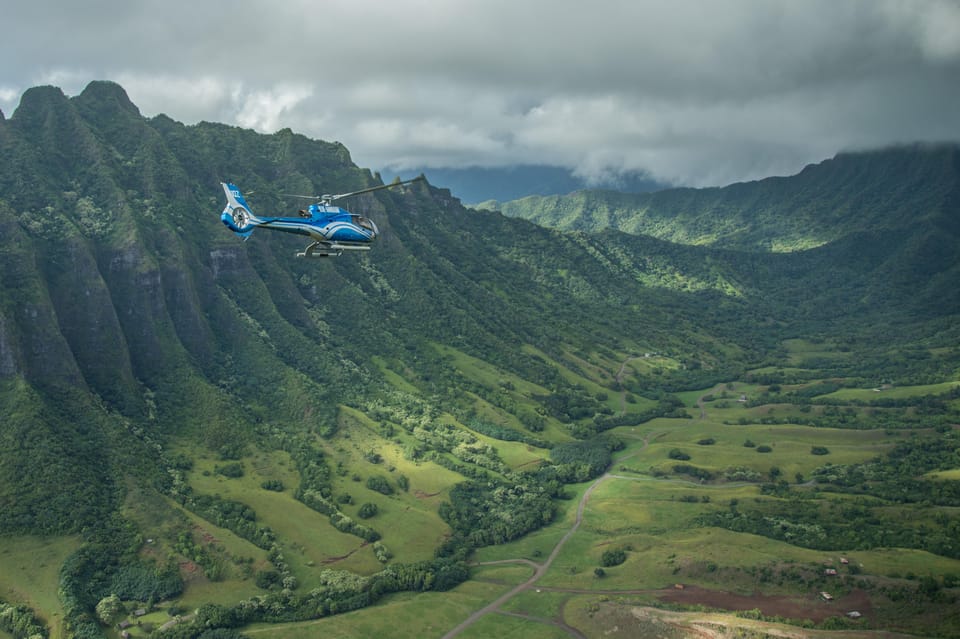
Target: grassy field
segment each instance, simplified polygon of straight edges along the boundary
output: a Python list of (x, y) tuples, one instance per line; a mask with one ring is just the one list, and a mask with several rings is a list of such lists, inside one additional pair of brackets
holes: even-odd
[(458, 636), (464, 639), (483, 639), (494, 637), (505, 639), (566, 639), (570, 636), (565, 629), (539, 619), (530, 619), (517, 616), (500, 614), (486, 615)]
[(955, 381), (937, 384), (917, 386), (887, 387), (878, 387), (867, 389), (840, 389), (822, 397), (844, 401), (861, 401), (866, 402), (885, 399), (900, 399), (945, 394), (960, 386), (960, 382)]
[(73, 537), (40, 538), (34, 537), (1, 537), (0, 542), (0, 600), (15, 604), (21, 603), (29, 606), (49, 624), (52, 639), (57, 639), (61, 636), (63, 611), (56, 594), (59, 582), (59, 570), (65, 559), (80, 547), (80, 540)]
[(391, 595), (375, 606), (361, 610), (308, 622), (270, 625), (257, 624), (244, 629), (244, 634), (257, 639), (313, 639), (320, 637), (331, 639), (367, 639), (373, 637), (388, 637), (392, 639), (421, 639), (427, 637), (438, 637), (461, 622), (475, 610), (489, 603), (510, 587), (470, 580), (446, 593), (424, 593), (420, 594), (402, 593)]
[[(608, 431), (623, 443), (604, 479), (565, 487), (568, 499), (556, 501), (557, 516), (551, 524), (510, 543), (476, 550), (471, 562), (509, 562), (474, 566), (471, 579), (448, 593), (394, 594), (367, 609), (309, 622), (248, 627), (243, 633), (259, 637), (439, 637), (478, 609), (532, 577), (534, 567), (520, 559), (542, 565), (567, 538), (544, 577), (463, 632), (460, 637), (567, 637), (566, 622), (592, 638), (637, 618), (634, 606), (653, 604), (676, 584), (746, 596), (756, 593), (817, 599), (817, 589), (834, 586), (841, 595), (852, 588), (823, 580), (824, 566), (839, 566), (841, 556), (855, 566), (857, 576), (875, 583), (912, 585), (925, 576), (960, 575), (960, 562), (911, 549), (811, 550), (764, 537), (692, 525), (704, 512), (724, 512), (734, 504), (790, 504), (784, 498), (761, 494), (760, 483), (782, 478), (795, 490), (813, 490), (805, 484), (818, 466), (860, 463), (882, 455), (906, 435), (886, 430), (849, 430), (757, 422), (766, 417), (781, 419), (802, 415), (800, 407), (782, 404), (747, 407), (740, 396), (757, 397), (766, 387), (734, 382), (678, 394), (691, 419), (661, 419)], [(405, 429), (374, 419), (355, 408), (341, 407), (336, 435), (316, 441), (331, 466), (333, 499), (345, 514), (377, 530), (397, 563), (429, 559), (450, 530), (437, 511), (462, 476), (434, 463), (409, 459), (409, 448), (419, 443)], [(320, 571), (329, 568), (371, 574), (383, 568), (367, 542), (332, 528), (327, 518), (292, 498), (300, 477), (288, 453), (249, 446), (240, 462), (244, 475), (230, 479), (217, 470), (225, 464), (217, 455), (185, 446), (179, 450), (194, 459), (187, 478), (196, 493), (217, 495), (249, 505), (257, 513), (258, 523), (273, 530), (286, 560), (304, 592), (318, 585)], [(175, 555), (174, 540), (185, 530), (226, 565), (219, 581), (209, 581), (196, 566), (180, 561), (187, 589), (174, 604), (188, 611), (206, 602), (230, 605), (265, 592), (254, 586), (253, 573), (269, 567), (265, 551), (202, 519), (163, 496), (130, 481), (123, 511), (151, 541), (142, 553), (159, 561)], [(57, 572), (65, 557), (80, 544), (72, 539), (5, 538), (0, 546), (0, 599), (28, 603), (58, 631)], [(523, 431), (518, 419), (499, 405), (503, 397), (531, 411), (534, 397), (547, 391), (454, 349), (437, 346), (439, 352), (476, 384), (502, 395), (496, 405), (478, 394), (463, 394), (481, 419)], [(649, 374), (649, 367), (670, 366), (672, 361), (608, 353), (568, 353), (578, 372), (565, 370), (566, 380), (600, 396), (614, 412), (646, 410), (653, 400), (625, 403), (624, 396), (605, 387), (622, 366), (625, 377)], [(527, 469), (549, 457), (549, 450), (518, 442), (504, 442), (471, 430), (480, 443), (494, 447), (509, 469)], [(932, 526), (938, 510), (894, 504), (878, 511), (885, 517)], [(798, 341), (788, 344), (792, 362), (799, 365), (813, 358), (845, 358), (827, 345)], [(955, 383), (896, 388), (897, 398), (946, 392)], [(551, 418), (538, 436), (554, 442), (570, 440), (566, 427)], [(666, 636), (682, 622), (652, 619), (636, 625)], [(407, 393), (417, 392), (394, 371), (397, 362), (376, 362)], [(624, 550), (625, 562), (615, 566), (601, 566), (606, 550)], [(395, 491), (387, 496), (366, 486), (370, 477), (382, 477)], [(756, 481), (724, 480), (730, 468), (754, 472)], [(709, 482), (674, 469), (679, 462), (711, 474)], [(470, 431), (452, 413), (436, 412), (436, 421)], [(943, 481), (960, 479), (960, 469), (930, 473), (929, 478)], [(833, 397), (853, 401), (873, 391), (846, 389)], [(357, 513), (366, 502), (377, 506), (377, 515), (362, 521)], [(144, 619), (155, 627), (170, 618), (162, 608)], [(578, 529), (571, 536), (580, 500), (591, 489)], [(266, 490), (260, 485), (269, 480), (282, 482), (283, 491)], [(821, 499), (853, 499), (844, 495), (821, 495)], [(671, 458), (677, 450), (690, 459)], [(828, 454), (812, 454), (816, 445)]]

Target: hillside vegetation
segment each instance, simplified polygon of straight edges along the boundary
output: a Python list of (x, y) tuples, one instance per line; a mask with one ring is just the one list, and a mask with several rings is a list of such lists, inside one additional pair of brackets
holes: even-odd
[[(956, 423), (960, 423), (960, 241), (956, 147), (915, 148), (843, 156), (795, 176), (719, 189), (673, 191), (644, 196), (664, 233), (553, 229), (497, 213), (465, 209), (449, 190), (423, 183), (351, 199), (349, 209), (375, 219), (383, 234), (369, 253), (324, 260), (296, 259), (302, 239), (259, 231), (242, 243), (219, 223), (223, 180), (240, 185), (256, 212), (289, 214), (301, 205), (283, 193), (346, 192), (379, 183), (379, 177), (353, 164), (346, 147), (281, 130), (269, 136), (212, 122), (186, 126), (163, 115), (145, 119), (118, 85), (97, 81), (71, 99), (54, 87), (30, 88), (0, 134), (0, 634), (90, 637), (146, 636), (181, 637), (314, 633), (317, 625), (344, 636), (442, 636), (517, 584), (551, 588), (549, 600), (524, 589), (501, 607), (520, 616), (485, 615), (471, 632), (553, 632), (557, 620), (599, 637), (632, 609), (606, 606), (620, 592), (639, 605), (712, 605), (704, 593), (760, 593), (806, 601), (798, 609), (761, 605), (751, 621), (960, 634), (954, 612), (960, 578)], [(865, 609), (861, 621), (821, 605), (817, 592), (829, 588)], [(858, 562), (831, 581), (822, 572), (842, 556)], [(677, 604), (674, 583), (694, 584)]]
[(896, 147), (880, 151), (842, 153), (834, 158), (805, 168), (800, 174), (714, 188), (676, 188), (643, 193), (585, 190), (566, 195), (532, 196), (507, 202), (485, 204), (509, 215), (559, 229), (595, 232), (615, 229), (634, 234), (647, 235), (677, 243), (752, 251), (791, 252), (821, 246), (851, 235), (880, 231), (886, 233), (906, 231), (912, 235), (917, 227), (948, 225), (956, 233), (955, 211), (960, 183), (960, 148), (953, 144)]

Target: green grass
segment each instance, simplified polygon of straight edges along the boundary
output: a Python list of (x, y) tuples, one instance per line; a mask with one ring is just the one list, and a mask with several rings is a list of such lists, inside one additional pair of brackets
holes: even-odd
[[(882, 454), (898, 441), (881, 430), (853, 430), (820, 428), (791, 425), (727, 425), (711, 420), (681, 420), (657, 419), (643, 426), (658, 435), (649, 444), (630, 457), (614, 464), (613, 471), (620, 472), (631, 470), (648, 473), (653, 467), (669, 473), (675, 464), (689, 464), (719, 474), (731, 467), (746, 467), (765, 475), (773, 465), (782, 471), (781, 477), (792, 483), (798, 471), (806, 477), (816, 468), (828, 463), (843, 464), (862, 462)], [(743, 446), (746, 440), (773, 448), (770, 453), (758, 453), (757, 449)], [(668, 457), (672, 449), (679, 449), (690, 456), (690, 460), (675, 460)], [(637, 431), (627, 427), (613, 430), (614, 434), (636, 436)], [(829, 455), (811, 455), (812, 446), (823, 446), (829, 450)], [(699, 441), (712, 438), (716, 442), (711, 445), (699, 445)]]
[(80, 547), (81, 541), (74, 537), (60, 537), (44, 538), (28, 536), (0, 537), (0, 599), (9, 603), (22, 603), (28, 606), (49, 625), (52, 637), (60, 637), (63, 612), (57, 594), (60, 567), (66, 558)]
[(523, 614), (546, 619), (558, 619), (562, 617), (563, 609), (566, 602), (570, 598), (570, 593), (554, 592), (548, 591), (537, 588), (532, 588), (518, 594), (503, 605), (502, 609), (506, 611)]
[[(328, 516), (312, 510), (294, 498), (292, 493), (295, 483), (280, 493), (261, 488), (261, 482), (271, 477), (259, 474), (255, 461), (245, 460), (245, 475), (239, 478), (227, 478), (215, 473), (214, 468), (224, 462), (201, 457), (190, 474), (190, 482), (196, 491), (203, 494), (213, 494), (246, 504), (256, 512), (258, 524), (267, 526), (276, 533), (285, 558), (295, 576), (307, 588), (317, 586), (319, 573), (324, 568), (347, 569), (366, 574), (379, 570), (379, 563), (360, 538), (339, 531), (330, 524)], [(286, 453), (274, 452), (254, 455), (253, 460), (262, 460), (262, 455), (278, 457)]]
[(511, 394), (529, 397), (533, 395), (539, 395), (548, 394), (548, 390), (511, 373), (505, 371), (489, 363), (474, 357), (451, 347), (439, 344), (433, 344), (434, 348), (442, 355), (447, 358), (456, 369), (469, 379), (482, 385), (489, 389), (503, 389), (507, 382), (516, 389)]
[(960, 481), (960, 469), (950, 469), (952, 470), (937, 471), (933, 471), (925, 475), (925, 478), (937, 480), (943, 480)]
[(850, 353), (837, 350), (832, 344), (802, 339), (789, 339), (782, 342), (788, 352), (787, 365), (802, 365), (811, 360), (844, 360), (850, 358)]
[[(627, 446), (616, 453), (611, 473), (593, 492), (579, 530), (570, 537), (547, 574), (533, 587), (503, 604), (503, 614), (487, 614), (460, 636), (568, 637), (564, 630), (543, 620), (580, 619), (569, 605), (574, 596), (547, 588), (576, 589), (606, 593), (666, 588), (677, 582), (742, 592), (789, 592), (796, 585), (759, 584), (753, 576), (758, 570), (786, 564), (817, 567), (846, 556), (867, 576), (885, 579), (910, 576), (960, 574), (960, 563), (917, 551), (883, 550), (857, 552), (808, 550), (775, 540), (713, 528), (691, 528), (691, 521), (706, 510), (725, 510), (734, 499), (744, 505), (760, 497), (758, 484), (701, 483), (686, 475), (675, 475), (667, 452), (678, 447), (692, 456), (688, 463), (720, 475), (727, 467), (742, 466), (766, 475), (774, 465), (792, 485), (798, 472), (806, 477), (819, 465), (857, 463), (881, 455), (899, 440), (882, 430), (841, 430), (790, 425), (736, 424), (738, 419), (800, 415), (799, 408), (784, 404), (748, 408), (736, 401), (741, 393), (756, 394), (763, 388), (739, 383), (679, 394), (694, 419), (662, 419), (609, 431)], [(390, 430), (356, 409), (341, 407), (338, 433), (328, 440), (316, 440), (324, 449), (332, 469), (343, 469), (332, 478), (334, 497), (349, 493), (354, 503), (339, 505), (344, 513), (381, 532), (385, 544), (400, 562), (428, 559), (449, 530), (436, 511), (462, 477), (435, 464), (406, 459), (403, 449), (416, 440), (399, 426)], [(243, 460), (245, 476), (229, 480), (213, 472), (219, 460), (199, 457), (189, 479), (196, 490), (242, 501), (256, 510), (260, 522), (276, 531), (286, 559), (305, 590), (313, 587), (318, 572), (326, 567), (370, 574), (382, 567), (362, 541), (333, 529), (324, 517), (291, 498), (299, 478), (287, 454), (253, 449)], [(472, 579), (450, 593), (396, 594), (365, 610), (305, 623), (250, 626), (244, 634), (263, 637), (437, 637), (464, 620), (470, 613), (532, 576), (532, 566), (520, 563), (474, 566)], [(477, 550), (470, 560), (480, 562), (524, 558), (542, 564), (574, 524), (578, 502), (591, 483), (565, 487), (572, 498), (559, 502), (555, 522), (512, 543)], [(495, 390), (514, 385), (508, 393), (520, 406), (534, 406), (529, 394), (544, 390), (504, 375), (498, 368), (444, 347), (443, 354), (468, 371), (474, 381)], [(181, 601), (188, 607), (207, 602), (230, 604), (259, 593), (250, 579), (232, 577), (221, 583), (192, 579)], [(520, 469), (548, 456), (548, 451), (517, 442), (502, 442), (474, 432), (480, 442), (496, 447), (507, 466)], [(251, 545), (186, 513), (192, 525), (209, 532), (232, 553), (251, 556)], [(476, 395), (471, 400), (481, 418), (522, 430), (513, 416)], [(594, 574), (606, 549), (626, 548), (626, 562), (605, 569), (603, 578)], [(374, 474), (385, 478), (398, 490), (389, 497), (366, 488), (365, 480)], [(604, 356), (589, 355), (579, 363), (602, 379)], [(562, 426), (551, 421), (542, 436), (553, 441), (569, 438)], [(378, 505), (379, 513), (369, 520), (358, 520), (356, 512), (365, 501)], [(286, 489), (280, 494), (259, 488), (264, 479), (281, 479)], [(695, 408), (698, 397), (713, 393), (703, 419)], [(765, 455), (742, 445), (746, 439), (773, 447)], [(440, 413), (439, 421), (469, 430), (451, 414)], [(596, 383), (567, 371), (571, 379), (591, 390)], [(811, 446), (826, 446), (829, 455), (811, 455)], [(960, 470), (937, 473), (940, 478), (960, 477)], [(651, 469), (667, 471), (668, 477), (654, 479)], [(399, 476), (407, 478), (409, 490), (398, 489)], [(621, 395), (604, 390), (618, 405)], [(258, 565), (265, 565), (262, 552), (256, 548)], [(936, 386), (913, 388), (914, 393), (941, 387)], [(371, 452), (379, 456), (379, 463), (370, 462)], [(714, 445), (697, 444), (710, 437)]]
[(517, 585), (526, 581), (533, 575), (534, 568), (528, 564), (524, 563), (511, 563), (507, 564), (481, 565), (473, 567), (471, 576), (474, 580), (503, 584)]
[(388, 363), (382, 358), (374, 355), (371, 359), (373, 363), (381, 373), (390, 385), (398, 389), (415, 395), (419, 394), (419, 390), (400, 375), (389, 368)]
[(844, 401), (861, 401), (866, 402), (887, 399), (901, 399), (939, 395), (947, 393), (959, 386), (960, 382), (954, 381), (936, 384), (912, 386), (880, 387), (868, 389), (858, 389), (846, 388), (821, 396), (825, 398), (836, 399)]
[(467, 639), (483, 639), (494, 637), (501, 639), (567, 639), (571, 636), (562, 628), (536, 620), (498, 614), (489, 614), (482, 617), (458, 636)]
[(372, 637), (388, 637), (392, 639), (420, 639), (424, 637), (438, 637), (464, 620), (474, 611), (492, 601), (510, 587), (474, 581), (468, 581), (450, 591), (442, 593), (399, 593), (385, 597), (380, 603), (365, 609), (308, 622), (269, 625), (265, 624), (256, 624), (243, 629), (243, 634), (258, 639), (314, 639), (321, 636), (327, 639), (368, 639)]

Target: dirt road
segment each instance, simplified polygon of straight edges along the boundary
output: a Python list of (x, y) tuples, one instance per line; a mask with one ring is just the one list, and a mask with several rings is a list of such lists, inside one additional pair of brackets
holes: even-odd
[[(489, 604), (471, 614), (467, 619), (443, 635), (443, 639), (450, 639), (458, 635), (484, 615), (495, 612), (505, 614), (499, 609), (502, 605), (520, 593), (528, 590), (535, 585), (548, 570), (567, 542), (577, 531), (581, 524), (586, 505), (595, 489), (604, 481), (615, 476), (605, 472), (589, 486), (579, 501), (575, 521), (571, 527), (553, 549), (545, 561), (539, 564), (528, 559), (512, 559), (489, 562), (484, 562), (479, 565), (486, 565), (510, 563), (522, 563), (534, 567), (534, 574), (526, 581), (518, 585)], [(583, 639), (584, 635), (574, 628), (561, 623), (551, 622), (566, 631), (570, 636)], [(611, 467), (638, 452), (634, 452), (617, 459)], [(649, 440), (644, 438), (644, 448)]]

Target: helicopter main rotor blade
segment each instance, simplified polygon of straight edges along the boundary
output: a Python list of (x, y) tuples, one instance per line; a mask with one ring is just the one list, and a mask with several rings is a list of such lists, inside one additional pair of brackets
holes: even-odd
[(415, 178), (403, 181), (396, 181), (389, 184), (379, 185), (347, 193), (333, 195), (325, 194), (320, 199), (327, 202), (332, 202), (339, 199), (350, 197), (371, 192), (403, 185), (418, 181), (425, 180), (425, 176), (422, 175)]

